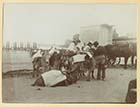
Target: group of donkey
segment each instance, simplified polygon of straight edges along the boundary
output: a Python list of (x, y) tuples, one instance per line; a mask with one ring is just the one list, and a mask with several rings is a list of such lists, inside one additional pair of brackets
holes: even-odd
[[(33, 77), (37, 76), (44, 72), (48, 71), (52, 69), (56, 69), (61, 70), (62, 68), (63, 67), (69, 71), (68, 73), (71, 74), (76, 77), (75, 80), (76, 82), (80, 77), (85, 76), (85, 72), (87, 72), (87, 73), (86, 77), (89, 82), (90, 79), (92, 74), (92, 78), (94, 78), (94, 70), (97, 66), (99, 72), (106, 69), (105, 66), (110, 64), (111, 60), (112, 60), (116, 61), (114, 60), (118, 57), (125, 57), (124, 68), (127, 68), (127, 62), (129, 57), (131, 57), (132, 65), (133, 63), (134, 58), (136, 55), (136, 44), (115, 45), (109, 45), (111, 44), (104, 46), (99, 46), (98, 49), (93, 52), (94, 53), (92, 58), (91, 58), (87, 55), (85, 56), (85, 60), (84, 62), (72, 63), (73, 61), (72, 56), (76, 55), (73, 52), (69, 51), (67, 51), (64, 49), (59, 50), (59, 53), (55, 52), (51, 55), (47, 54), (49, 53), (48, 50), (43, 50), (44, 52), (42, 57), (35, 58), (33, 62)], [(102, 57), (97, 57), (99, 56), (104, 56)], [(79, 72), (74, 72), (77, 71)]]

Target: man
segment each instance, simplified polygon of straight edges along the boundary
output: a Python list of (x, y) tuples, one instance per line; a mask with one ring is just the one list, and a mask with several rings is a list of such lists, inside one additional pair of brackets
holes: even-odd
[(92, 46), (92, 48), (95, 52), (99, 46), (99, 43), (96, 41), (95, 41)]
[(80, 69), (82, 65), (83, 60), (84, 62), (84, 57), (85, 55), (80, 54), (83, 53), (83, 49), (84, 45), (80, 40), (79, 38), (79, 34), (77, 34), (73, 36), (73, 41), (68, 48), (68, 51), (73, 53), (73, 55), (71, 55), (73, 60), (72, 63), (72, 70), (71, 70), (73, 75), (75, 75), (72, 77), (76, 78), (74, 80), (75, 83), (77, 81), (79, 72), (80, 72)]
[(86, 53), (90, 53), (92, 56), (92, 58), (94, 53), (93, 50), (93, 42), (91, 40), (90, 43), (89, 41), (85, 47), (84, 46), (84, 50)]
[(88, 42), (84, 48), (84, 51), (89, 51), (92, 47), (93, 44), (91, 40), (90, 42)]
[(39, 50), (34, 54), (32, 58), (33, 70), (33, 77), (38, 76), (40, 72), (39, 73), (41, 66), (42, 68), (42, 61), (43, 51), (41, 49)]
[(42, 57), (42, 53), (43, 55), (42, 50), (39, 50), (33, 55), (32, 60), (33, 62), (34, 60), (34, 59), (38, 57)]
[(105, 78), (105, 72), (106, 68), (105, 61), (106, 63), (105, 56), (105, 51), (106, 51), (104, 47), (103, 46), (99, 46), (99, 44), (96, 40), (93, 44), (94, 47), (93, 48), (94, 56), (96, 61), (96, 65), (98, 66), (97, 81), (98, 80), (102, 79), (104, 82)]

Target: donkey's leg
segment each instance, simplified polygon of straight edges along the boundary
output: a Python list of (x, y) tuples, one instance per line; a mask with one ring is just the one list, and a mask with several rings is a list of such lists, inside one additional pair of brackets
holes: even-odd
[(92, 78), (95, 79), (94, 74), (94, 68), (92, 71)]
[(98, 80), (100, 80), (101, 74), (101, 64), (98, 65), (98, 66), (97, 79)]
[(87, 73), (88, 73), (87, 77), (87, 81), (90, 81), (90, 75), (92, 71), (90, 70), (88, 70)]
[(36, 76), (36, 71), (37, 70), (33, 69), (32, 76), (34, 79)]
[(127, 62), (129, 57), (125, 57), (125, 62), (124, 69), (127, 69)]
[(134, 64), (134, 56), (131, 56), (131, 63), (133, 67)]
[(104, 63), (102, 66), (102, 72), (101, 70), (102, 74), (102, 79), (104, 82), (104, 80), (106, 76), (105, 70), (106, 70)]

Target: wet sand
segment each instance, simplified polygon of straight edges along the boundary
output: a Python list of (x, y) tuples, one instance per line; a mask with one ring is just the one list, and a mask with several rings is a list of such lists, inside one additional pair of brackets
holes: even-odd
[(96, 80), (92, 80), (88, 82), (84, 80), (80, 80), (75, 84), (73, 84), (67, 87), (32, 87), (31, 84), (36, 80), (26, 75), (27, 76), (13, 77), (3, 78), (2, 83), (3, 83), (2, 92), (3, 96), (2, 96), (4, 104), (5, 103), (124, 103), (127, 91), (129, 81), (136, 78), (136, 70), (131, 68), (127, 69), (119, 68), (108, 68), (106, 72), (106, 81)]

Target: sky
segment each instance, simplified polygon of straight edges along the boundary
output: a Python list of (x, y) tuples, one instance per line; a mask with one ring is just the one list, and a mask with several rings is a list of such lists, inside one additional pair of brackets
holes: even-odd
[(4, 7), (4, 21), (3, 40), (4, 42), (8, 41), (27, 42), (36, 42), (42, 44), (64, 44), (67, 39), (71, 39), (74, 34), (80, 33), (80, 27), (85, 26), (104, 24), (116, 25), (115, 26), (116, 30), (119, 34), (121, 36), (126, 34), (127, 33), (136, 33), (137, 27), (137, 20), (136, 5), (134, 4), (5, 4)]

